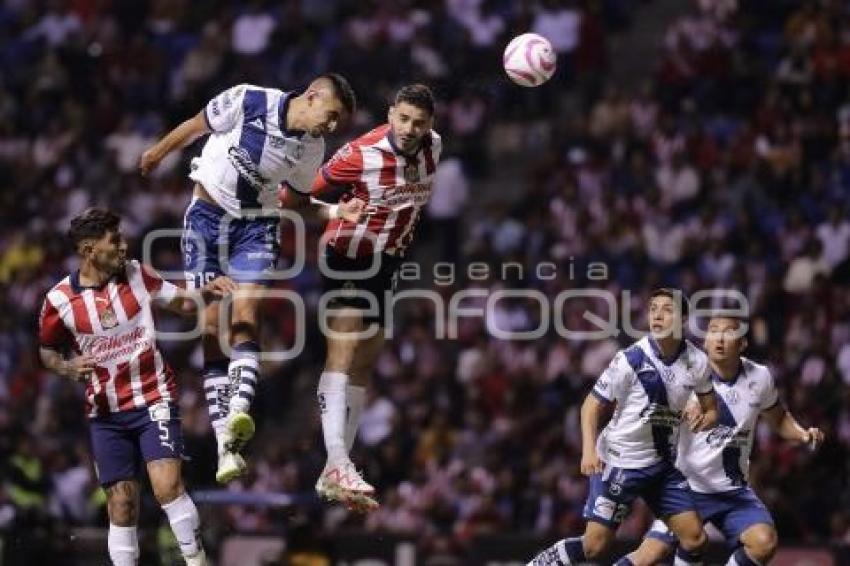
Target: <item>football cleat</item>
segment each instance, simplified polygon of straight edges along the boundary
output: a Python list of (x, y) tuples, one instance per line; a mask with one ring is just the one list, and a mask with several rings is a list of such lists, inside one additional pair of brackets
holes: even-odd
[(376, 509), (379, 505), (372, 497), (375, 491), (373, 487), (365, 481), (350, 460), (346, 460), (337, 464), (325, 466), (316, 484), (316, 490), (320, 497), (329, 501), (341, 503), (351, 510), (359, 512), (366, 512)]
[(247, 464), (243, 457), (237, 453), (226, 451), (219, 455), (218, 468), (216, 474), (216, 481), (220, 484), (226, 484), (235, 479), (245, 474), (247, 470)]
[(226, 450), (232, 452), (241, 452), (247, 443), (253, 436), (255, 432), (255, 424), (253, 418), (246, 412), (233, 412), (227, 417), (226, 431), (228, 439), (225, 444)]
[(531, 560), (526, 566), (562, 566), (568, 563), (561, 559), (562, 551), (565, 556), (566, 552), (563, 546), (563, 541), (559, 541), (545, 550), (544, 550)]

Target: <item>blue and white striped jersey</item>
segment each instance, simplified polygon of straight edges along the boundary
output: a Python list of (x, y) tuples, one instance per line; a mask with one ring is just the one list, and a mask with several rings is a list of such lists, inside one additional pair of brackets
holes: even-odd
[(718, 425), (709, 431), (694, 433), (687, 429), (680, 436), (677, 466), (686, 475), (692, 490), (703, 493), (718, 493), (737, 489), (746, 485), (757, 419), (761, 412), (775, 406), (779, 401), (778, 395), (772, 375), (767, 367), (742, 357), (739, 372), (733, 380), (725, 380), (712, 373), (718, 408)]
[(241, 217), (244, 209), (273, 209), (277, 207), (277, 191), (280, 184), (285, 183), (293, 189), (309, 195), (313, 180), (324, 157), (324, 139), (302, 131), (287, 131), (285, 125), (288, 102), (296, 93), (244, 84), (240, 84), (221, 93), (208, 102), (204, 110), (204, 115), (212, 132), (205, 144), (200, 156), (192, 160), (190, 178), (202, 184), (211, 197), (226, 211), (234, 217)]
[(592, 392), (600, 400), (617, 404), (613, 417), (599, 436), (597, 450), (600, 458), (610, 466), (627, 469), (645, 468), (662, 461), (675, 462), (683, 408), (693, 393), (708, 394), (712, 389), (708, 359), (705, 353), (687, 340), (682, 341), (681, 349), (672, 360), (662, 360), (659, 349), (651, 337), (647, 336), (617, 353), (608, 367), (597, 380)]

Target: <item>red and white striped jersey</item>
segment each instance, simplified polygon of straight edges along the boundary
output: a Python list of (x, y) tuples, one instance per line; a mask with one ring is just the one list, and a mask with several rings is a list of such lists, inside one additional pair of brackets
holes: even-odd
[(94, 356), (96, 367), (86, 386), (87, 413), (91, 417), (151, 406), (158, 402), (177, 402), (177, 391), (174, 375), (157, 348), (152, 307), (153, 300), (168, 302), (176, 296), (179, 288), (163, 279), (154, 271), (134, 260), (127, 262), (124, 275), (113, 277), (99, 288), (81, 287), (79, 283), (79, 271), (67, 276), (48, 292), (43, 304), (40, 318), (39, 339), (41, 345), (56, 349), (69, 347), (78, 354)]
[(380, 251), (400, 257), (412, 242), (414, 229), (430, 196), (433, 178), (440, 155), (442, 144), (440, 136), (432, 130), (426, 137), (419, 151), (411, 157), (400, 152), (390, 138), (390, 125), (385, 124), (342, 146), (322, 168), (314, 186), (314, 194), (319, 192), (327, 184), (351, 187), (350, 197), (362, 198), (367, 204), (367, 219), (356, 224), (339, 219), (332, 220), (326, 226), (325, 237), (337, 252), (348, 257), (362, 257)]

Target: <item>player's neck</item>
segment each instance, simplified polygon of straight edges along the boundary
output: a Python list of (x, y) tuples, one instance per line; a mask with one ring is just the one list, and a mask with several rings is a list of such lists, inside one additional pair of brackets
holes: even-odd
[(724, 381), (732, 381), (738, 375), (740, 364), (740, 360), (734, 357), (733, 359), (721, 361), (717, 361), (711, 360), (710, 363), (714, 373)]
[(663, 360), (669, 360), (675, 356), (680, 351), (682, 340), (673, 336), (669, 335), (659, 338), (652, 337), (656, 344)]
[(303, 131), (307, 129), (302, 125), (303, 120), (304, 108), (306, 100), (304, 97), (306, 95), (302, 94), (291, 99), (287, 106), (285, 120), (284, 129), (287, 131)]
[(79, 283), (81, 287), (98, 287), (104, 284), (110, 278), (111, 274), (101, 270), (89, 262), (83, 262), (79, 271)]

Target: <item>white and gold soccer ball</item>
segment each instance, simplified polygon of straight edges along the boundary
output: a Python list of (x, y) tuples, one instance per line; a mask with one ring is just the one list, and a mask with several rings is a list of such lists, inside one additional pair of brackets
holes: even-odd
[(556, 54), (549, 40), (540, 35), (533, 33), (524, 33), (511, 40), (504, 51), (503, 64), (506, 73), (513, 82), (524, 87), (536, 87), (550, 79), (556, 70)]

